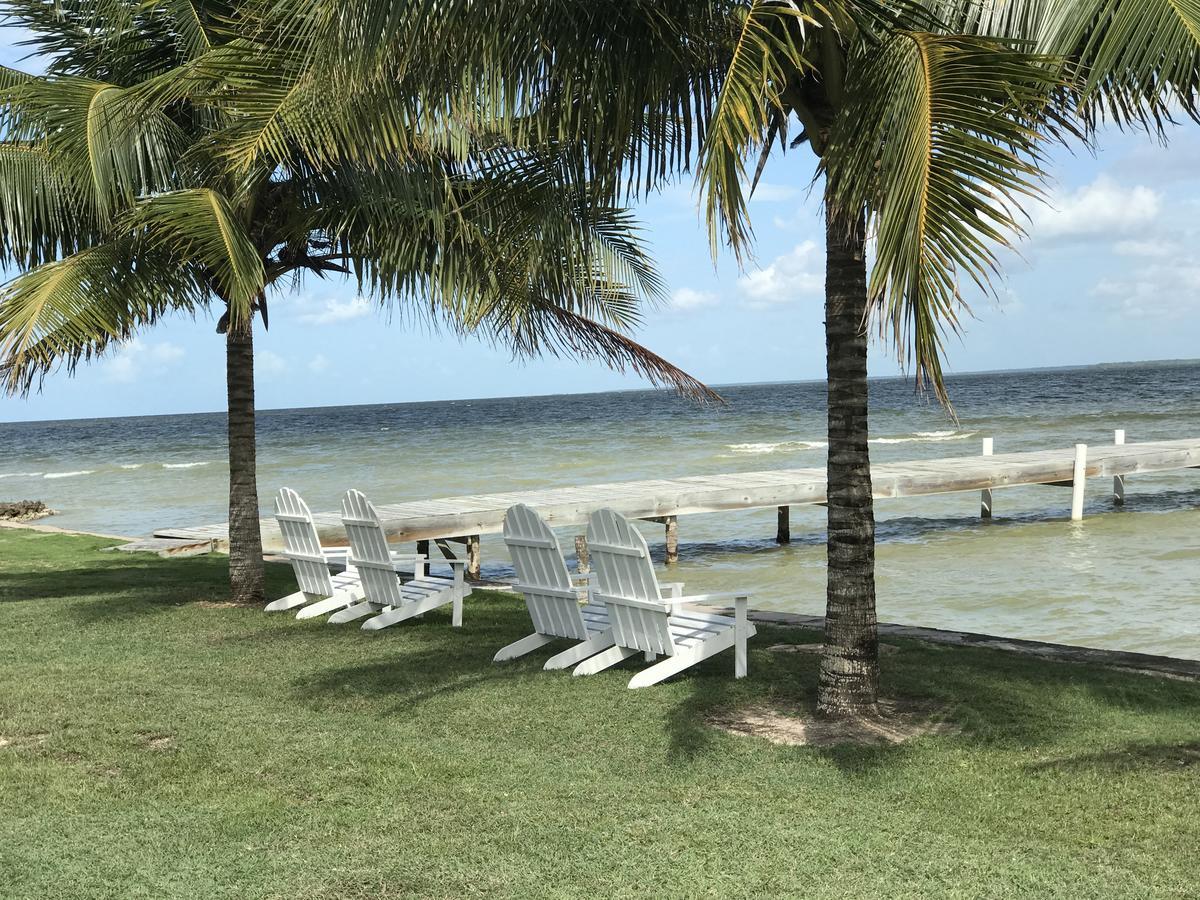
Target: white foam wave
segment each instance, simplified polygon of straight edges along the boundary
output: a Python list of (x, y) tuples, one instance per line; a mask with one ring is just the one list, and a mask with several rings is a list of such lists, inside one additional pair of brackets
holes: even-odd
[(919, 442), (924, 443), (934, 443), (961, 440), (975, 436), (976, 432), (917, 432), (913, 436), (898, 438), (881, 438), (871, 439), (868, 443), (877, 444), (899, 444)]
[(171, 464), (164, 463), (162, 468), (169, 469), (186, 469), (205, 466), (210, 463), (206, 461), (199, 462), (195, 462)]
[(0, 479), (9, 478), (36, 477), (43, 473), (37, 472), (31, 472), (29, 473), (0, 473)]
[(55, 479), (73, 477), (93, 474), (95, 470), (80, 470), (75, 471), (56, 473), (45, 473), (42, 477), (45, 479)]
[(825, 448), (829, 444), (819, 441), (784, 441), (778, 442), (745, 443), (726, 445), (728, 449), (736, 453), (753, 454), (767, 454), (779, 452), (793, 452)]
[(120, 468), (128, 470), (139, 469), (143, 464), (121, 464)]

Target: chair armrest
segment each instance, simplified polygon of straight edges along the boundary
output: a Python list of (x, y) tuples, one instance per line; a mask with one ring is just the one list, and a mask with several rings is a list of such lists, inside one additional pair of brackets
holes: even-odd
[(660, 593), (663, 599), (669, 599), (678, 597), (682, 595), (684, 586), (684, 582), (662, 582), (660, 585)]
[(671, 606), (675, 606), (694, 603), (710, 603), (719, 602), (726, 603), (730, 601), (747, 601), (751, 597), (751, 592), (719, 592), (707, 594), (664, 598), (663, 602)]

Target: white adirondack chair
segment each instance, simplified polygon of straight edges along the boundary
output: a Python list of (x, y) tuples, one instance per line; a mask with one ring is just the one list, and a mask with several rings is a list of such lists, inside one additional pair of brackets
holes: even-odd
[(342, 519), (350, 541), (351, 553), (350, 564), (358, 571), (364, 599), (330, 616), (329, 623), (336, 624), (374, 615), (361, 625), (364, 630), (374, 631), (448, 604), (452, 604), (452, 626), (461, 627), (463, 598), (471, 591), (465, 581), (466, 560), (446, 560), (453, 568), (453, 577), (425, 575), (402, 584), (377, 511), (361, 492), (352, 489), (343, 496)]
[[(517, 574), (516, 590), (524, 595), (534, 630), (532, 634), (504, 647), (495, 654), (494, 663), (520, 657), (557, 639), (571, 639), (580, 643), (550, 658), (543, 667), (548, 670), (566, 668), (613, 645), (612, 631), (608, 626), (608, 612), (603, 604), (592, 601), (589, 594), (586, 604), (579, 603), (580, 588), (574, 584), (555, 535), (534, 509), (519, 503), (506, 510), (503, 535)], [(588, 579), (584, 574), (573, 579)]]
[[(295, 490), (285, 487), (279, 490), (275, 502), (275, 513), (285, 545), (284, 555), (290, 560), (300, 590), (270, 603), (265, 607), (266, 611), (284, 611), (305, 605), (300, 614), (316, 615), (340, 609), (362, 598), (357, 574), (348, 568), (349, 548), (328, 548), (322, 547), (308, 506)], [(340, 569), (339, 574), (333, 575), (330, 568)]]
[[(615, 646), (581, 663), (573, 672), (577, 675), (593, 674), (640, 652), (650, 661), (661, 655), (668, 657), (633, 676), (628, 687), (637, 688), (652, 685), (732, 646), (735, 650), (735, 678), (742, 678), (747, 674), (746, 640), (757, 632), (747, 618), (749, 592), (718, 593), (701, 595), (665, 596), (658, 582), (644, 537), (630, 522), (612, 509), (600, 509), (590, 515), (588, 544), (597, 579), (593, 597), (607, 605)], [(735, 601), (735, 617), (682, 609), (682, 604), (717, 602)]]

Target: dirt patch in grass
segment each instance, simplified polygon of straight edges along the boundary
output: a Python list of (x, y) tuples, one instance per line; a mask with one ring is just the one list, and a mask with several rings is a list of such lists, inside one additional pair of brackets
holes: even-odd
[(143, 749), (156, 752), (164, 752), (176, 749), (177, 744), (173, 735), (154, 732), (142, 733), (138, 735), (138, 742)]
[(49, 738), (49, 732), (34, 732), (26, 735), (0, 735), (0, 749), (12, 749), (16, 750), (41, 748), (46, 744)]
[(825, 719), (805, 710), (794, 709), (786, 710), (757, 706), (710, 717), (708, 721), (710, 725), (735, 735), (761, 737), (777, 745), (827, 747), (848, 744), (868, 745), (897, 744), (923, 736), (956, 733), (961, 729), (945, 719), (945, 711), (923, 704), (899, 701), (881, 701), (879, 716)]
[(197, 600), (193, 604), (201, 608), (210, 609), (245, 608), (249, 608), (249, 605), (228, 601)]

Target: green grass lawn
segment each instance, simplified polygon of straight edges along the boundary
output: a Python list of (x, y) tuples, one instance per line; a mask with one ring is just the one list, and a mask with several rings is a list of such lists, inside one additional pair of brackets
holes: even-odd
[[(99, 552), (104, 540), (0, 529), (0, 892), (2, 898), (625, 896), (982, 897), (1197, 897), (1200, 884), (1200, 685), (981, 650), (904, 642), (883, 661), (889, 694), (945, 706), (960, 732), (887, 747), (787, 748), (716, 730), (705, 717), (755, 703), (809, 710), (815, 694), (816, 657), (765, 651), (772, 643), (816, 640), (808, 632), (763, 627), (752, 644), (749, 679), (735, 683), (728, 653), (656, 688), (628, 691), (629, 666), (585, 679), (539, 670), (548, 651), (502, 667), (490, 663), (495, 649), (529, 631), (524, 606), (512, 597), (478, 591), (467, 601), (464, 628), (451, 630), (448, 610), (374, 634), (218, 604), (225, 594), (223, 558), (172, 560)], [(270, 568), (274, 596), (291, 591), (290, 569)]]

